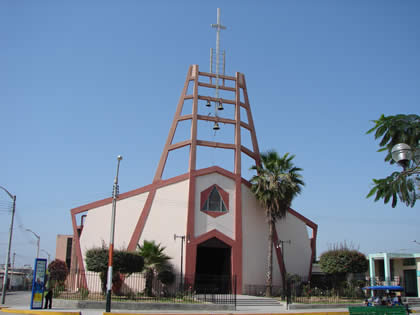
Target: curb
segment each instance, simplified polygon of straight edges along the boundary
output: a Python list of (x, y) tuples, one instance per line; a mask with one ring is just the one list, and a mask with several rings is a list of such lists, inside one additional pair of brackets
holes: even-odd
[(322, 311), (324, 312), (302, 313), (279, 312), (273, 313), (219, 313), (195, 313), (197, 314), (191, 313), (140, 313), (126, 312), (103, 312), (103, 315), (347, 315), (350, 313), (346, 312), (328, 312)]
[(5, 309), (0, 309), (1, 312), (14, 313), (23, 314), (42, 315), (48, 314), (49, 315), (81, 315), (81, 312), (69, 311), (59, 311), (39, 310), (31, 310), (21, 309), (17, 309), (3, 308)]

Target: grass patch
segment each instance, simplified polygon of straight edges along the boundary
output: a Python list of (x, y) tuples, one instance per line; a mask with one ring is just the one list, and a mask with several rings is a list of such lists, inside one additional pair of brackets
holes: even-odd
[[(352, 298), (336, 297), (316, 296), (313, 296), (309, 297), (293, 297), (292, 300), (293, 303), (312, 304), (359, 304), (363, 303), (364, 299), (358, 298)], [(286, 301), (280, 297), (275, 299), (284, 302)]]

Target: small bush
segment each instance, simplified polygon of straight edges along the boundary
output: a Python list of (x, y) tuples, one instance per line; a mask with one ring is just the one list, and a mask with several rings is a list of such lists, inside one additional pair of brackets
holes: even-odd
[(167, 270), (169, 269), (161, 271), (158, 275), (158, 279), (162, 284), (166, 285), (170, 285), (174, 283), (175, 279), (175, 275), (172, 270)]
[(55, 298), (59, 297), (64, 290), (65, 290), (65, 286), (63, 282), (59, 283), (57, 283), (53, 289), (53, 298)]
[(89, 294), (89, 290), (87, 288), (81, 287), (83, 288), (79, 288), (80, 299), (81, 298), (83, 300), (87, 299), (87, 298)]

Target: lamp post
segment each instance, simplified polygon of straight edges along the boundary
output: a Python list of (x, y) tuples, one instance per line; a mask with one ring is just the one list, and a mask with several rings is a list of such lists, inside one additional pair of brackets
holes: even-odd
[(39, 258), (40, 244), (40, 236), (31, 230), (30, 229), (26, 229), (26, 231), (31, 232), (37, 239), (37, 253), (36, 258)]
[(6, 258), (5, 269), (3, 281), (2, 294), (1, 304), (5, 304), (6, 286), (7, 288), (8, 272), (9, 268), (8, 267), (10, 259), (10, 255), (12, 238), (13, 230), (14, 216), (16, 208), (16, 195), (12, 195), (8, 190), (1, 186), (0, 185), (0, 189), (1, 189), (7, 193), (9, 197), (13, 200), (11, 221), (9, 234), (8, 247)]
[(179, 236), (175, 234), (174, 235), (174, 240), (176, 241), (177, 238), (180, 238), (181, 240), (181, 262), (180, 266), (181, 270), (181, 274), (180, 285), (182, 291), (183, 289), (183, 245), (185, 241), (186, 236), (185, 235), (181, 235)]
[(43, 249), (40, 250), (45, 253), (45, 255), (46, 253), (48, 257), (48, 261), (47, 266), (49, 262), (50, 264), (51, 257), (50, 253), (47, 251)]
[(402, 143), (397, 144), (392, 147), (391, 152), (392, 159), (403, 168), (402, 176), (407, 178), (410, 177), (412, 178), (412, 182), (416, 183), (417, 187), (417, 193), (414, 187), (413, 194), (409, 197), (405, 198), (401, 191), (399, 193), (400, 199), (406, 202), (411, 199), (411, 206), (413, 206), (416, 200), (416, 199), (420, 199), (420, 141), (419, 139), (417, 147), (410, 147), (408, 144)]
[(118, 181), (119, 169), (120, 161), (123, 159), (121, 155), (117, 155), (117, 169), (113, 187), (112, 207), (111, 224), (110, 234), (109, 255), (108, 264), (107, 285), (106, 308), (106, 312), (111, 312), (111, 301), (112, 279), (112, 275), (113, 255), (114, 239), (115, 225), (115, 221), (116, 203), (119, 193)]
[(284, 244), (291, 244), (291, 240), (278, 240), (277, 247), (278, 249), (280, 246), (281, 250), (281, 255), (284, 267), (282, 271), (283, 275), (282, 274), (283, 282), (283, 286), (284, 290), (286, 293), (286, 305), (288, 308), (289, 300), (288, 284), (287, 277), (286, 266), (284, 258)]

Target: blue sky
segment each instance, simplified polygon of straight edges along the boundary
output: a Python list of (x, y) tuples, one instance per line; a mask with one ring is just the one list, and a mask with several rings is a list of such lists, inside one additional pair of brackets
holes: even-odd
[[(371, 179), (383, 177), (398, 168), (383, 163), (384, 154), (375, 152), (378, 147), (372, 136), (364, 134), (381, 114), (419, 113), (420, 93), (420, 3), (416, 1), (191, 1), (6, 1), (0, 1), (0, 129), (2, 142), (0, 158), (0, 184), (18, 197), (12, 252), (16, 252), (16, 265), (31, 264), (36, 253), (35, 238), (24, 229), (29, 228), (41, 235), (41, 247), (54, 257), (56, 234), (71, 234), (70, 209), (111, 195), (117, 154), (124, 155), (120, 171), (120, 191), (125, 192), (151, 183), (168, 133), (189, 65), (197, 63), (202, 71), (209, 71), (209, 47), (215, 47), (215, 31), (209, 25), (216, 22), (216, 8), (221, 7), (222, 23), (228, 27), (221, 35), (221, 45), (227, 53), (226, 73), (230, 75), (240, 72), (245, 74), (260, 150), (276, 149), (280, 154), (288, 152), (296, 155), (295, 164), (302, 168), (306, 185), (302, 194), (293, 203), (292, 207), (319, 225), (318, 255), (340, 241), (351, 243), (363, 253), (420, 251), (420, 247), (412, 241), (420, 238), (419, 203), (413, 209), (401, 205), (396, 208), (365, 198), (371, 186)], [(0, 262), (5, 261), (11, 204), (6, 194), (0, 192)], [(218, 165), (229, 168), (225, 153), (208, 153), (202, 150), (199, 166)], [(185, 172), (188, 164), (182, 152), (169, 161), (167, 177)], [(227, 125), (214, 135), (210, 125), (202, 127), (201, 136), (222, 141), (229, 137)]]

